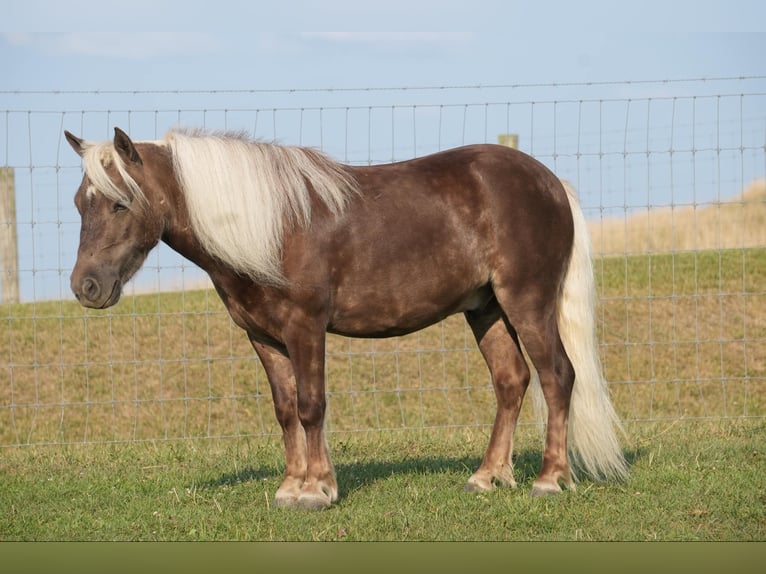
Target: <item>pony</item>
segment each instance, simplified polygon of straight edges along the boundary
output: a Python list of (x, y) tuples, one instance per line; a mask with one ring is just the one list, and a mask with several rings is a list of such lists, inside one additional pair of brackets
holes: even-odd
[(341, 164), (315, 149), (258, 142), (241, 133), (173, 129), (160, 141), (134, 141), (117, 127), (112, 141), (92, 143), (65, 132), (67, 141), (82, 159), (84, 176), (73, 200), (81, 217), (80, 241), (71, 279), (72, 292), (83, 306), (102, 309), (117, 304), (124, 287), (160, 240), (207, 272), (234, 323), (245, 331), (266, 372), (284, 442), (285, 472), (272, 505), (315, 510), (329, 508), (338, 498), (338, 487), (325, 432), (325, 344), (327, 332), (350, 337), (389, 337), (415, 332), (458, 312), (464, 315), (490, 372), (497, 405), (488, 446), (478, 469), (467, 479), (466, 491), (483, 492), (498, 486), (516, 487), (512, 465), (513, 437), (521, 405), (531, 379), (539, 381), (547, 412), (543, 461), (529, 494), (539, 496), (575, 488), (576, 470), (597, 481), (624, 480), (629, 472), (618, 438), (621, 427), (600, 367), (594, 321), (595, 292), (587, 224), (575, 193), (539, 161), (521, 151), (494, 144), (468, 145), (405, 161), (382, 165), (356, 166)]

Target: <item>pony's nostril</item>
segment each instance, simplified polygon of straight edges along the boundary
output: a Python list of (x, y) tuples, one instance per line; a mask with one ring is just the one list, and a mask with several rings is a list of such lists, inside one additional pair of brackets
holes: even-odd
[(81, 293), (87, 300), (91, 301), (95, 301), (99, 297), (101, 290), (99, 283), (94, 279), (90, 277), (86, 277), (83, 281), (81, 287)]

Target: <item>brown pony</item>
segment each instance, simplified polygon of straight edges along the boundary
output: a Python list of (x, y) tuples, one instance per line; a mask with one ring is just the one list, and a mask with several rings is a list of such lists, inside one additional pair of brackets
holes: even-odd
[(515, 486), (512, 467), (513, 434), (523, 397), (535, 370), (547, 405), (547, 431), (542, 467), (530, 493), (534, 496), (561, 491), (561, 483), (574, 488), (573, 466), (596, 480), (625, 478), (628, 470), (615, 432), (620, 426), (600, 370), (593, 318), (595, 301), (589, 239), (583, 215), (573, 192), (542, 164), (522, 152), (496, 145), (472, 145), (390, 165), (356, 167), (338, 164), (316, 150), (254, 142), (239, 134), (173, 131), (162, 141), (135, 142), (117, 128), (113, 142), (91, 143), (66, 133), (67, 140), (83, 160), (84, 178), (74, 200), (82, 219), (78, 257), (70, 279), (73, 292), (84, 307), (105, 308), (118, 303), (123, 286), (140, 267), (151, 249), (161, 240), (206, 271), (234, 321), (247, 334), (268, 375), (277, 418), (282, 429), (286, 455), (286, 474), (275, 496), (274, 505), (315, 509), (328, 508), (339, 496), (325, 434), (325, 332), (354, 337), (390, 337), (417, 331), (455, 313), (464, 313), (488, 366), (497, 398), (497, 410), (489, 444), (479, 469), (468, 479), (467, 491), (487, 491), (497, 484)]

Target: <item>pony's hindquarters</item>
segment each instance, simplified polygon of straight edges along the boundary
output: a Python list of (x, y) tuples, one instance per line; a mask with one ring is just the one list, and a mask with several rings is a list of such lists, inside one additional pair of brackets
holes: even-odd
[(629, 471), (617, 435), (623, 433), (620, 421), (610, 399), (607, 383), (603, 376), (598, 351), (594, 319), (596, 302), (590, 239), (585, 219), (575, 192), (568, 183), (563, 182), (571, 208), (574, 224), (574, 243), (567, 272), (558, 306), (558, 323), (560, 335), (567, 354), (574, 368), (576, 376), (570, 404), (568, 423), (568, 440), (569, 454), (574, 470), (580, 470), (595, 480), (625, 479)]

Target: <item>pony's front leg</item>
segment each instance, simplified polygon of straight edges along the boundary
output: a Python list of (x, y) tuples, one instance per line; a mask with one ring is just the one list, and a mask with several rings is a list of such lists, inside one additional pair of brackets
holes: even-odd
[(296, 382), (291, 363), (289, 359), (275, 350), (256, 341), (250, 336), (251, 342), (263, 365), (270, 385), (277, 419), (282, 429), (285, 449), (286, 466), (284, 479), (277, 491), (273, 503), (274, 507), (295, 507), (307, 474), (307, 452), (305, 432), (298, 416)]
[(325, 391), (325, 330), (314, 324), (308, 324), (295, 320), (290, 322), (291, 327), (286, 334), (285, 342), (296, 377), (298, 416), (305, 432), (307, 452), (307, 466), (306, 477), (297, 500), (297, 507), (309, 510), (320, 510), (329, 507), (339, 497), (335, 472), (330, 457), (324, 427), (326, 402)]

